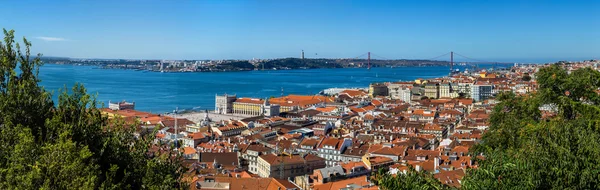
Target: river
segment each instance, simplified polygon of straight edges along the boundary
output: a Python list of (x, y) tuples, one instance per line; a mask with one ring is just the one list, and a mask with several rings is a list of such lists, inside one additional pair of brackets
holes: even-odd
[(136, 102), (136, 109), (156, 113), (162, 113), (172, 111), (175, 107), (184, 108), (200, 107), (202, 109), (214, 109), (215, 94), (235, 94), (239, 97), (253, 97), (262, 98), (281, 95), (283, 90), (283, 95), (294, 94), (315, 94), (327, 88), (340, 87), (367, 87), (370, 83), (407, 80), (413, 80), (417, 78), (430, 78), (443, 76), (448, 74), (449, 68), (441, 66), (437, 67), (414, 67), (374, 68), (370, 70), (363, 68), (328, 69), (288, 70), (252, 71), (242, 72), (213, 72), (191, 73), (166, 73), (130, 70), (108, 69), (99, 69), (93, 66), (84, 66), (49, 64), (45, 64), (40, 70), (41, 85), (53, 93), (55, 101), (57, 97), (59, 90), (65, 86), (70, 89), (76, 82), (83, 83), (90, 94), (97, 94), (97, 100), (107, 105), (108, 100), (117, 101), (125, 100)]

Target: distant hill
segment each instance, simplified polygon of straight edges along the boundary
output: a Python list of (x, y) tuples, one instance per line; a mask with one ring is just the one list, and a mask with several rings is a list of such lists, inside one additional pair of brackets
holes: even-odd
[(244, 70), (252, 70), (256, 67), (247, 61), (233, 61), (235, 62), (230, 62), (222, 64), (216, 65), (215, 68), (219, 70), (231, 71)]
[[(368, 60), (364, 59), (311, 59), (289, 58), (283, 58), (279, 59), (270, 60), (265, 62), (257, 63), (256, 68), (260, 69), (264, 66), (265, 69), (280, 68), (287, 68), (291, 69), (306, 68), (310, 69), (319, 68), (336, 68), (359, 67), (368, 67)], [(372, 59), (370, 63), (372, 67), (385, 67), (392, 66), (396, 67), (405, 66), (438, 66), (447, 65), (450, 63), (446, 61), (420, 60), (409, 60), (405, 59), (393, 60), (380, 60)]]
[(256, 65), (258, 69), (262, 68), (263, 64), (265, 69), (278, 68), (288, 68), (293, 69), (306, 68), (310, 69), (319, 68), (342, 68), (345, 66), (332, 59), (309, 59), (289, 58), (285, 58), (281, 59), (276, 59), (264, 62), (260, 64)]

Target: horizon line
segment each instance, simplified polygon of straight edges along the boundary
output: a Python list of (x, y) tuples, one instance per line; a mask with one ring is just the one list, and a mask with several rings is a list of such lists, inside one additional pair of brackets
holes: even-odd
[[(85, 58), (79, 57), (57, 56), (46, 56), (42, 55), (40, 58), (42, 59), (47, 58), (53, 58), (76, 59), (87, 59), (110, 60), (149, 60), (172, 61), (204, 61), (227, 60), (265, 60), (288, 59), (303, 59), (298, 57), (288, 57), (266, 58), (258, 58), (246, 59), (240, 58), (210, 59), (171, 59), (149, 58)], [(454, 60), (455, 63), (520, 63), (554, 63), (562, 61), (567, 61), (572, 62), (592, 60), (600, 60), (599, 58), (539, 58), (500, 58), (503, 59), (514, 59), (509, 61), (487, 61), (483, 60), (479, 61), (461, 61), (465, 59)], [(371, 58), (371, 60), (391, 60), (389, 61), (398, 60), (420, 60), (429, 61), (450, 62), (450, 60), (441, 60), (418, 58), (405, 58), (385, 59)], [(313, 57), (303, 58), (306, 59), (327, 59), (340, 60), (344, 59), (351, 60), (367, 60), (367, 58), (332, 58), (318, 57), (320, 58)], [(525, 60), (531, 60), (529, 61), (513, 61), (518, 59)], [(554, 60), (552, 61), (540, 61), (542, 60)]]

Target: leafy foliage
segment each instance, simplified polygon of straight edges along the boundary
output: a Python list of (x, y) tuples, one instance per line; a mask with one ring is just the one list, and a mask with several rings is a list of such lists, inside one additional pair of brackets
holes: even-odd
[(451, 187), (441, 184), (441, 182), (434, 178), (432, 174), (425, 172), (419, 172), (415, 170), (411, 167), (409, 167), (409, 171), (407, 171), (405, 175), (404, 173), (399, 173), (395, 176), (390, 175), (384, 170), (380, 170), (372, 177), (372, 181), (383, 189), (390, 190), (411, 190), (415, 189), (428, 190), (452, 189)]
[[(566, 70), (556, 65), (542, 68), (536, 75), (539, 88), (537, 93), (518, 97), (511, 93), (500, 96), (501, 103), (496, 106), (491, 117), (491, 125), (488, 133), (484, 135), (482, 143), (476, 147), (476, 153), (486, 155), (485, 160), (479, 160), (479, 168), (470, 170), (463, 181), (463, 188), (468, 189), (600, 189), (600, 170), (598, 166), (600, 162), (600, 136), (598, 115), (599, 105), (597, 90), (600, 86), (600, 73), (588, 68), (576, 70), (569, 74)], [(542, 118), (539, 106), (545, 107), (558, 115), (553, 118)]]
[(4, 42), (0, 44), (0, 189), (165, 189), (184, 188), (180, 181), (182, 174), (181, 164), (169, 154), (155, 157), (147, 156), (154, 134), (137, 137), (133, 134), (134, 128), (123, 123), (110, 121), (97, 109), (95, 98), (89, 95), (82, 85), (76, 84), (69, 93), (65, 88), (59, 96), (57, 105), (52, 101), (51, 94), (39, 85), (38, 70), (42, 63), (39, 58), (30, 59), (30, 42), (23, 38), (26, 52), (22, 52), (19, 43), (14, 43), (14, 31), (4, 31)]

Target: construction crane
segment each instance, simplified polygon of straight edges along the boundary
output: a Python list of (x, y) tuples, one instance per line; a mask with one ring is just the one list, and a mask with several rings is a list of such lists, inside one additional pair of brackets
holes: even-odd
[(279, 175), (280, 179), (284, 179), (283, 178), (285, 174), (285, 165), (284, 160), (286, 156), (292, 157), (292, 154), (288, 153), (284, 150), (282, 146), (279, 145), (279, 141), (276, 145), (276, 151), (280, 159), (279, 168)]
[(176, 151), (179, 147), (178, 136), (178, 123), (177, 114), (179, 113), (183, 113), (187, 111), (192, 111), (196, 110), (200, 108), (200, 106), (196, 106), (198, 107), (193, 107), (189, 109), (185, 109), (179, 110), (179, 109), (177, 106), (173, 112), (174, 123), (175, 135), (175, 149)]

